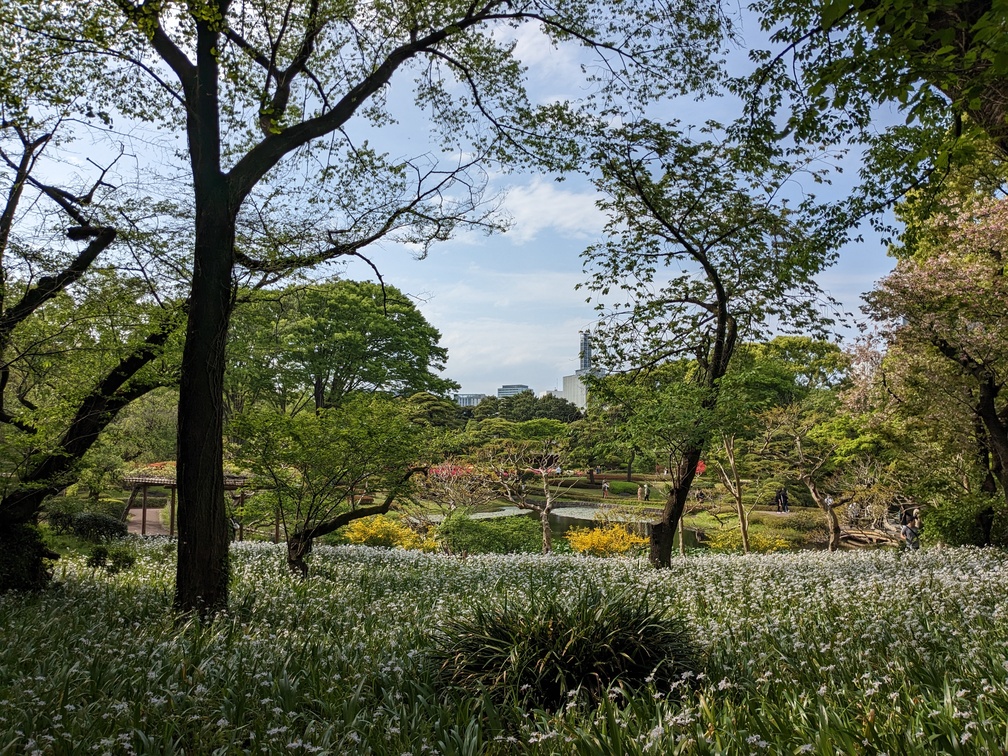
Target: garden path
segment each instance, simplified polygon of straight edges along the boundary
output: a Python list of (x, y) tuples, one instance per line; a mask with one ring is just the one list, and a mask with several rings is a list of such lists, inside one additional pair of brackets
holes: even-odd
[[(169, 536), (169, 529), (161, 523), (161, 509), (148, 507), (146, 521), (145, 535), (150, 536)], [(142, 511), (140, 507), (130, 508), (127, 518), (128, 533), (132, 534), (141, 535), (142, 527)]]

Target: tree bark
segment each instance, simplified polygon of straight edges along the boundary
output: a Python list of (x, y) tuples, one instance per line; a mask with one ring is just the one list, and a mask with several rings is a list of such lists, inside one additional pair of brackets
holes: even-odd
[(542, 553), (546, 555), (550, 554), (552, 550), (552, 533), (549, 518), (549, 507), (544, 507), (540, 512), (540, 518), (542, 530)]
[(663, 520), (651, 526), (649, 560), (653, 566), (667, 568), (671, 566), (671, 560), (674, 538), (675, 528), (667, 525)]

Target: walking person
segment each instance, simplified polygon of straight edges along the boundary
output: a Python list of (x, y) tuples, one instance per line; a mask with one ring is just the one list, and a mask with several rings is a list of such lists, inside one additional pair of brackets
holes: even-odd
[(916, 550), (920, 548), (919, 536), (921, 527), (920, 510), (915, 508), (911, 513), (904, 512), (901, 518), (902, 525), (901, 532), (905, 540), (907, 548), (911, 550)]
[(609, 484), (608, 480), (603, 480), (601, 488), (602, 492), (602, 498), (604, 499), (608, 497), (609, 488)]
[(643, 501), (644, 489), (642, 485), (639, 485), (637, 491), (637, 500), (639, 501)]
[(643, 487), (644, 493), (644, 501), (650, 501), (650, 488), (649, 484), (645, 482)]

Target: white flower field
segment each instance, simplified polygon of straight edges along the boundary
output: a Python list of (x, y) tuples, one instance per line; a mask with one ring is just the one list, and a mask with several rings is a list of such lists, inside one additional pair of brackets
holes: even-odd
[[(140, 544), (137, 567), (115, 576), (94, 573), (78, 558), (58, 563), (56, 587), (39, 595), (0, 595), (0, 754), (332, 753), (411, 754), (1004, 753), (1008, 748), (1008, 558), (996, 550), (809, 552), (756, 556), (691, 556), (655, 572), (643, 561), (573, 557), (494, 556), (460, 559), (417, 552), (349, 547), (315, 549), (311, 577), (303, 582), (287, 574), (282, 546), (248, 543), (233, 546), (231, 610), (211, 624), (181, 623), (172, 616), (173, 545), (156, 541)], [(654, 684), (592, 704), (575, 697), (558, 711), (526, 710), (455, 693), (439, 684), (426, 654), (431, 634), (445, 618), (464, 616), (478, 600), (536, 592), (574, 593), (586, 586), (637, 592), (685, 620), (701, 653), (703, 673), (661, 688)]]

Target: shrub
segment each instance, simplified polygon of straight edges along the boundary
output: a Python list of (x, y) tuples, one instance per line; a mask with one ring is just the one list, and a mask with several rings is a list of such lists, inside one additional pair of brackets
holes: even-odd
[(421, 540), (418, 534), (399, 521), (384, 515), (378, 515), (353, 521), (344, 528), (343, 533), (346, 540), (351, 543), (377, 547), (416, 549), (421, 548)]
[(16, 524), (0, 530), (0, 592), (11, 590), (26, 591), (44, 589), (52, 578), (51, 561), (59, 556), (47, 548), (38, 529), (28, 524)]
[(642, 482), (633, 481), (633, 482), (614, 480), (610, 480), (610, 495), (631, 496), (636, 497), (637, 489)]
[(472, 554), (483, 553), (539, 553), (542, 548), (542, 530), (538, 520), (528, 516), (510, 516), (482, 519), (474, 519), (464, 515), (456, 514), (442, 521), (437, 531), (438, 538), (444, 548), (454, 554), (468, 553)]
[(86, 500), (69, 497), (51, 497), (44, 503), (44, 516), (53, 532), (57, 534), (67, 534), (73, 530), (73, 520), (74, 516), (85, 511)]
[[(777, 534), (769, 534), (754, 530), (749, 530), (749, 552), (762, 553), (769, 553), (788, 550), (790, 546), (788, 540)], [(737, 529), (727, 529), (717, 531), (708, 535), (706, 543), (711, 550), (716, 552), (727, 553), (742, 552), (742, 546), (741, 531)]]
[(571, 528), (566, 534), (566, 538), (575, 552), (602, 557), (622, 554), (647, 547), (649, 540), (631, 532), (625, 526), (618, 524), (611, 524), (603, 527), (591, 528)]
[(476, 604), (471, 615), (449, 619), (433, 635), (431, 657), (442, 683), (474, 695), (486, 693), (497, 703), (516, 701), (529, 708), (557, 709), (578, 692), (596, 703), (615, 687), (634, 689), (652, 681), (663, 686), (698, 668), (698, 655), (683, 621), (650, 604), (646, 597), (629, 589), (609, 594), (594, 586), (583, 587), (572, 599), (561, 599), (546, 585), (525, 602), (484, 600)]
[(74, 534), (83, 539), (98, 542), (112, 540), (125, 537), (128, 533), (127, 524), (113, 517), (101, 513), (83, 512), (73, 515), (72, 528)]
[(91, 551), (85, 564), (93, 570), (104, 569), (108, 574), (113, 575), (131, 568), (135, 565), (137, 558), (136, 550), (132, 546), (124, 545), (109, 548), (103, 545), (97, 545)]
[(44, 516), (53, 532), (57, 534), (65, 534), (74, 532), (74, 519), (78, 514), (87, 513), (93, 513), (120, 520), (126, 505), (121, 501), (113, 498), (103, 498), (96, 500), (67, 496), (49, 497), (44, 506)]

